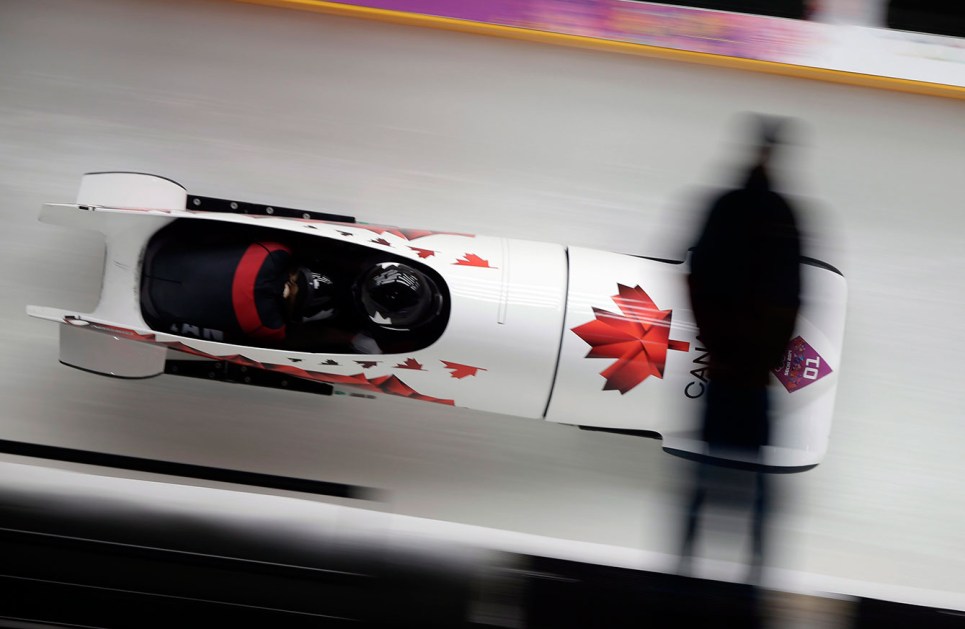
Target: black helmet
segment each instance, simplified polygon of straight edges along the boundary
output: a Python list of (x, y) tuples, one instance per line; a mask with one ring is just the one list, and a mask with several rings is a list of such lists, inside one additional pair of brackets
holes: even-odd
[(440, 312), (442, 299), (436, 285), (423, 273), (408, 265), (394, 262), (385, 262), (376, 264), (364, 274), (356, 286), (357, 297), (364, 312), (370, 321), (387, 330), (406, 331), (426, 324), (434, 319)]
[(296, 320), (307, 322), (323, 320), (332, 316), (335, 312), (334, 284), (328, 276), (314, 271), (303, 266), (298, 272), (296, 280), (298, 287), (298, 294), (294, 312)]

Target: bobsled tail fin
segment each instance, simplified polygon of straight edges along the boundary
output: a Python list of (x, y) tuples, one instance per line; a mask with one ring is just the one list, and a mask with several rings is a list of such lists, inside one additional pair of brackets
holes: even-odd
[(77, 205), (162, 210), (175, 210), (186, 208), (187, 192), (180, 184), (165, 178), (148, 174), (124, 172), (101, 172), (85, 174), (82, 179), (77, 199)]
[(68, 366), (98, 374), (130, 379), (154, 377), (163, 373), (168, 351), (166, 347), (125, 337), (124, 333), (132, 333), (117, 327), (91, 323), (85, 318), (89, 315), (72, 314), (56, 309), (29, 305), (27, 311), (31, 316), (61, 323), (59, 344), (60, 362)]
[(156, 230), (174, 218), (174, 214), (185, 209), (187, 198), (186, 190), (175, 182), (158, 176), (134, 173), (87, 173), (82, 180), (76, 204), (44, 204), (39, 218), (42, 222), (76, 228), (99, 231), (108, 236), (131, 228), (132, 218), (139, 224), (135, 229), (141, 230), (148, 229)]
[(39, 217), (42, 222), (80, 229), (96, 231), (105, 235), (106, 249), (100, 300), (94, 314), (99, 318), (111, 321), (132, 322), (136, 325), (144, 325), (137, 302), (130, 295), (137, 295), (140, 278), (140, 261), (146, 244), (152, 235), (185, 212), (186, 192), (179, 184), (157, 176), (133, 173), (94, 173), (83, 176), (76, 204), (45, 204)]

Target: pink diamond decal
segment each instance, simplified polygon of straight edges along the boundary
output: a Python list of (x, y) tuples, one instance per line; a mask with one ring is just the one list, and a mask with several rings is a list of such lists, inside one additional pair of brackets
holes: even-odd
[(791, 340), (786, 350), (783, 364), (772, 371), (776, 377), (788, 391), (792, 393), (805, 387), (833, 372), (827, 363), (800, 335)]

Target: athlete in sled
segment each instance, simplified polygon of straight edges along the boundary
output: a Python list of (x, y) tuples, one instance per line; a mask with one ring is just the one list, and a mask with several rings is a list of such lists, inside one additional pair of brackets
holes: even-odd
[(145, 321), (152, 330), (234, 344), (308, 352), (376, 354), (415, 347), (424, 341), (420, 333), (442, 313), (442, 297), (432, 280), (419, 270), (397, 261), (379, 261), (359, 270), (358, 265), (318, 253), (318, 247), (299, 246), (298, 239), (224, 226), (176, 221), (153, 236), (146, 249), (141, 282), (141, 307)]

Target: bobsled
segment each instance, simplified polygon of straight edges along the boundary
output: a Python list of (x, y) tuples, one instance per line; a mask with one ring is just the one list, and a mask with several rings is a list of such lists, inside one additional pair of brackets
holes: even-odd
[[(91, 312), (28, 305), (28, 315), (60, 324), (60, 361), (67, 365), (101, 375), (130, 378), (178, 375), (309, 392), (367, 397), (386, 395), (616, 433), (658, 438), (667, 452), (695, 458), (710, 456), (700, 436), (700, 416), (707, 386), (707, 353), (697, 334), (687, 288), (688, 263), (537, 241), (371, 224), (347, 216), (190, 194), (177, 182), (149, 174), (112, 172), (84, 174), (75, 204), (44, 204), (39, 218), (44, 222), (103, 233), (106, 244), (100, 299)], [(803, 303), (785, 361), (772, 372), (772, 437), (761, 459), (750, 463), (734, 452), (733, 463), (761, 465), (776, 471), (800, 471), (818, 465), (827, 451), (840, 369), (847, 289), (845, 278), (827, 263), (802, 259)]]

